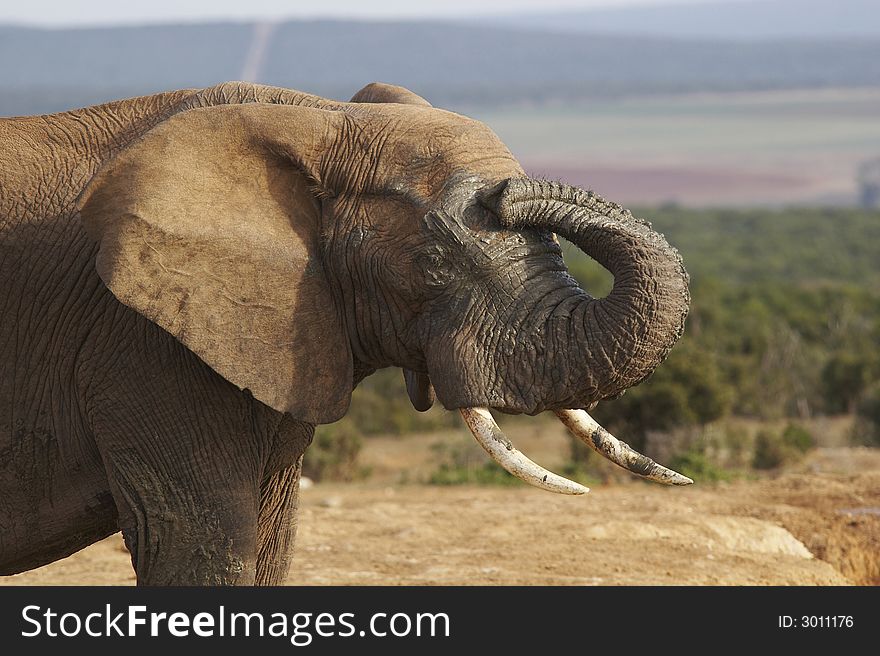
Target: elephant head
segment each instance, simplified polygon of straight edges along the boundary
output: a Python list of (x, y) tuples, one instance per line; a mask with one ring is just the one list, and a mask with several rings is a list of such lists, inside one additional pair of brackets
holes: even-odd
[[(376, 368), (403, 367), (413, 405), (423, 411), (437, 399), (448, 409), (459, 409), (480, 443), (510, 472), (540, 487), (575, 494), (587, 489), (545, 471), (516, 451), (494, 423), (488, 409), (525, 414), (553, 411), (588, 444), (627, 469), (661, 482), (681, 484), (691, 481), (660, 466), (610, 436), (585, 413), (598, 401), (615, 398), (649, 376), (681, 335), (689, 301), (686, 274), (678, 254), (650, 225), (589, 191), (528, 178), (503, 143), (482, 123), (433, 107), (410, 91), (373, 83), (345, 104), (315, 99), (292, 105), (255, 103), (194, 108), (171, 116), (115, 156), (90, 182), (77, 203), (84, 226), (100, 245), (95, 265), (112, 294), (172, 334), (221, 375), (275, 409), (311, 423), (333, 422), (347, 411), (352, 387)], [(603, 299), (592, 298), (568, 275), (555, 234), (570, 240), (614, 274), (614, 289)]]

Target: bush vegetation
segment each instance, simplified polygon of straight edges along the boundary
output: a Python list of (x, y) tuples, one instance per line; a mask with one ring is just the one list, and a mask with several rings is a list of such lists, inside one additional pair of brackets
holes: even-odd
[(764, 470), (777, 468), (789, 462), (796, 461), (814, 446), (813, 436), (804, 428), (796, 424), (789, 424), (783, 431), (777, 432), (767, 429), (760, 430), (756, 435), (752, 465), (756, 469)]
[[(697, 211), (666, 207), (644, 212), (681, 252), (691, 276), (692, 307), (683, 339), (650, 379), (615, 402), (600, 404), (595, 414), (612, 429), (624, 432), (635, 445), (644, 446), (647, 431), (706, 424), (730, 415), (768, 420), (803, 419), (824, 414), (857, 413), (856, 441), (872, 444), (880, 425), (880, 352), (880, 213), (849, 209), (729, 210)], [(600, 296), (610, 288), (610, 277), (595, 263), (570, 246), (565, 255), (574, 275)], [(764, 436), (761, 445), (786, 444), (779, 436)]]
[(857, 407), (856, 420), (853, 432), (853, 442), (860, 445), (880, 447), (880, 383), (874, 383), (862, 396)]
[(492, 462), (488, 461), (481, 449), (472, 439), (467, 438), (463, 440), (437, 442), (432, 445), (432, 449), (436, 455), (438, 463), (436, 468), (431, 474), (428, 480), (429, 484), (442, 485), (477, 484), (506, 485), (518, 485), (518, 480)]
[(364, 472), (358, 463), (358, 457), (363, 445), (363, 436), (357, 425), (347, 417), (333, 424), (322, 426), (318, 429), (303, 461), (303, 474), (315, 481), (327, 480), (344, 481), (351, 481), (360, 477)]

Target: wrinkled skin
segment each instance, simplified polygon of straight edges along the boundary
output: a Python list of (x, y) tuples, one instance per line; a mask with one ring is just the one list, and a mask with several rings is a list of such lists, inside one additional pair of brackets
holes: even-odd
[[(481, 123), (433, 107), (410, 91), (386, 85), (368, 85), (347, 104), (260, 85), (229, 83), (208, 89), (166, 93), (56, 115), (0, 121), (0, 571), (6, 575), (56, 561), (122, 528), (140, 584), (277, 584), (287, 575), (294, 532), (300, 465), (316, 424), (334, 422), (346, 412), (352, 388), (376, 368), (402, 366), (414, 406), (423, 411), (436, 399), (449, 409), (481, 405), (513, 413), (584, 407), (616, 396), (651, 373), (680, 335), (687, 306), (686, 280), (677, 257), (616, 205), (599, 207), (625, 234), (583, 228), (596, 211), (581, 208), (569, 189), (523, 187), (524, 171), (494, 134)], [(604, 303), (588, 296), (567, 273), (553, 231), (565, 235), (596, 256), (621, 282)], [(556, 197), (558, 229), (527, 223), (535, 211), (534, 190)]]

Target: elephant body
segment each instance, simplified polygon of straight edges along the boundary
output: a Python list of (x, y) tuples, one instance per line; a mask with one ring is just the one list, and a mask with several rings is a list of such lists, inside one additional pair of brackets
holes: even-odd
[[(619, 207), (565, 186), (529, 182), (505, 146), (482, 124), (439, 109), (399, 86), (369, 84), (347, 104), (262, 85), (227, 83), (207, 89), (165, 93), (49, 116), (0, 119), (0, 574), (13, 574), (60, 559), (121, 529), (140, 584), (280, 584), (290, 565), (301, 462), (317, 424), (333, 422), (346, 412), (353, 387), (378, 367), (404, 367), (413, 404), (423, 411), (437, 398), (447, 409), (483, 407), (518, 413), (587, 408), (641, 381), (659, 364), (681, 333), (689, 299), (681, 261), (663, 239)], [(593, 299), (568, 275), (552, 231), (568, 237), (615, 273), (615, 289), (607, 299)], [(635, 472), (615, 439), (592, 431), (589, 442)], [(638, 474), (647, 475), (653, 463), (638, 460)]]
[(279, 583), (286, 576), (292, 542), (300, 464), (315, 427), (270, 408), (219, 375), (165, 331), (115, 299), (94, 269), (97, 247), (76, 216), (75, 202), (83, 187), (106, 160), (168, 116), (191, 107), (223, 103), (301, 101), (308, 96), (248, 85), (224, 85), (213, 89), (162, 94), (59, 115), (0, 121), (2, 188), (0, 206), (0, 462), (0, 574), (12, 574), (56, 561), (122, 529), (140, 582), (162, 584)]

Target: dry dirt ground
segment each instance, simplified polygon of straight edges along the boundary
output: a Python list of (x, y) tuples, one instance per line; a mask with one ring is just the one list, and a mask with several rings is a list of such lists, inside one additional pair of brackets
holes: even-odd
[[(437, 487), (418, 484), (319, 484), (303, 492), (297, 553), (289, 584), (413, 584), (712, 585), (823, 585), (880, 583), (880, 452), (866, 449), (822, 449), (798, 471), (776, 478), (673, 489), (637, 482), (600, 486), (583, 498), (562, 497), (522, 487)], [(55, 564), (1, 580), (6, 584), (134, 584), (134, 575), (118, 534)]]

